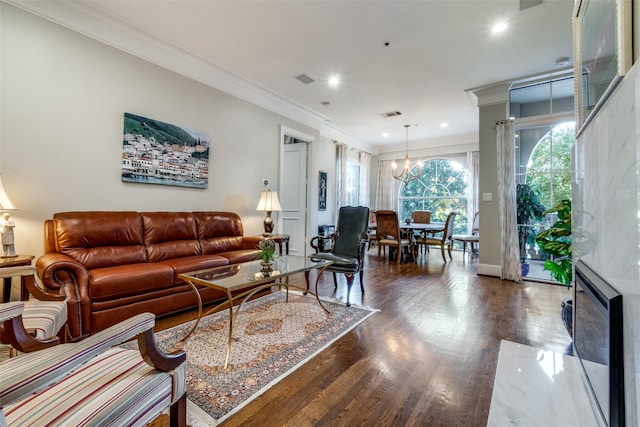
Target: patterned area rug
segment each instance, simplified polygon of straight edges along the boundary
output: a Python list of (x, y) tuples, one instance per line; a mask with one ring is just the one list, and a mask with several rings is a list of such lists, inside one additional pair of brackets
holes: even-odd
[(188, 332), (192, 326), (191, 322), (157, 333), (156, 340), (161, 348), (167, 351), (181, 349), (187, 352), (188, 421), (190, 426), (215, 425), (230, 416), (374, 313), (372, 309), (356, 306), (347, 307), (342, 303), (323, 300), (323, 304), (330, 310), (329, 315), (320, 307), (315, 297), (289, 291), (289, 301), (285, 302), (285, 291), (278, 291), (248, 302), (243, 305), (235, 324), (228, 369), (223, 369), (228, 333), (228, 310), (216, 313), (202, 319), (195, 332), (186, 342), (180, 341)]

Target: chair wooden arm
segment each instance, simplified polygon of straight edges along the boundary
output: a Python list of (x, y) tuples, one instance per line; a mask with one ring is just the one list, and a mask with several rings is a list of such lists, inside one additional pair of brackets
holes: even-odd
[(22, 318), (22, 314), (9, 320), (4, 321), (0, 330), (0, 342), (10, 345), (17, 350), (25, 353), (44, 349), (59, 344), (60, 340), (57, 336), (50, 337), (42, 339), (38, 339), (34, 337), (25, 329)]
[(152, 329), (149, 329), (138, 335), (138, 346), (142, 357), (149, 365), (154, 367), (159, 370), (167, 372), (173, 370), (186, 361), (186, 353), (180, 351), (172, 353), (164, 353), (157, 347)]
[(315, 251), (317, 254), (319, 251), (319, 244), (320, 240), (331, 240), (331, 241), (335, 240), (336, 235), (337, 234), (333, 233), (332, 234), (324, 236), (325, 235), (318, 235), (311, 238), (310, 244), (311, 246)]

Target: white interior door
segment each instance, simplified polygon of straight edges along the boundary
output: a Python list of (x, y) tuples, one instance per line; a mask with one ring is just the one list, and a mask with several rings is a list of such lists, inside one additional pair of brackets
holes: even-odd
[(285, 144), (283, 150), (283, 166), (280, 193), (280, 201), (282, 209), (281, 215), (282, 221), (282, 233), (290, 235), (290, 255), (296, 255), (305, 256), (307, 245), (306, 238), (307, 186), (307, 143), (302, 142), (293, 144)]

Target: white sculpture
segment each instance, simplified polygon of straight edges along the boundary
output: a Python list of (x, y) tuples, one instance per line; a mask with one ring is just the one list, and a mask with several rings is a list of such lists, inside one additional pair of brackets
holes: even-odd
[(13, 221), (12, 221), (8, 212), (5, 212), (2, 217), (2, 220), (0, 220), (0, 228), (4, 257), (12, 257), (17, 256), (15, 251), (14, 240), (14, 229), (15, 225)]

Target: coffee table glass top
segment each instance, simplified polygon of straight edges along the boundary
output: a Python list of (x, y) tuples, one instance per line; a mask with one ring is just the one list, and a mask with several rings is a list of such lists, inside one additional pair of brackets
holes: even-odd
[(285, 277), (293, 274), (324, 267), (332, 263), (329, 261), (314, 261), (306, 257), (291, 255), (275, 257), (271, 273), (263, 273), (262, 270), (261, 260), (254, 261), (191, 272), (179, 275), (182, 279), (222, 290), (234, 290), (243, 288), (251, 285), (269, 282), (280, 277)]

